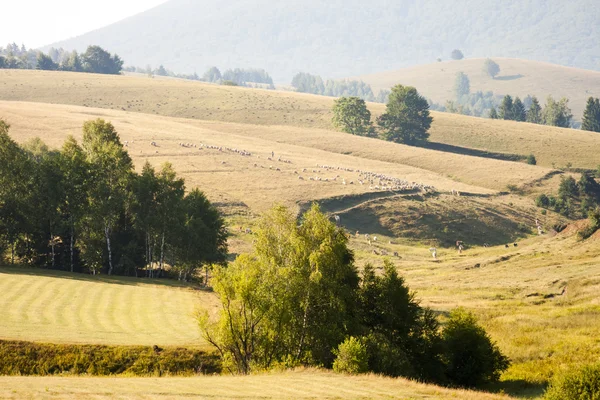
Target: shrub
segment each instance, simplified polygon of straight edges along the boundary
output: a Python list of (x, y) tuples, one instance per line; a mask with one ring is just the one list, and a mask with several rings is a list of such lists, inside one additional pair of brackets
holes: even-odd
[(550, 203), (550, 201), (549, 197), (545, 194), (540, 194), (536, 199), (535, 204), (536, 202), (536, 206), (540, 207), (545, 208), (549, 207)]
[(401, 376), (406, 377), (415, 377), (416, 373), (407, 354), (398, 346), (396, 346), (392, 343), (382, 334), (373, 333), (364, 338), (364, 342), (366, 346), (368, 355), (368, 366), (369, 370), (375, 373), (395, 377)]
[(587, 227), (578, 233), (579, 237), (582, 239), (586, 239), (593, 235), (593, 234), (600, 229), (600, 207), (596, 207), (596, 209), (590, 211), (588, 215), (589, 223)]
[(528, 155), (526, 160), (527, 164), (532, 165), (537, 165), (537, 161), (534, 155), (533, 154), (529, 154), (531, 155)]
[(443, 337), (446, 348), (445, 353), (446, 375), (450, 382), (457, 385), (467, 387), (475, 387), (498, 380), (500, 373), (507, 369), (510, 363), (508, 358), (502, 354), (496, 344), (492, 342), (489, 336), (481, 326), (477, 324), (475, 317), (462, 309), (457, 309), (451, 313), (450, 318), (443, 332)]
[(549, 400), (563, 400), (567, 399), (588, 400), (600, 400), (600, 363), (596, 363), (598, 364), (586, 366), (574, 371), (570, 371), (565, 374), (555, 377), (552, 381), (545, 395), (544, 399)]
[(334, 352), (336, 356), (333, 366), (334, 371), (339, 373), (358, 374), (367, 372), (369, 370), (367, 348), (360, 340), (354, 337), (349, 337), (344, 342), (339, 345), (338, 349)]

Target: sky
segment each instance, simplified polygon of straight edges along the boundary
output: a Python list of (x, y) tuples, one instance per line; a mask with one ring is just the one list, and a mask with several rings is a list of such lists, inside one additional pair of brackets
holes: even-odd
[(98, 1), (82, 0), (8, 0), (2, 1), (0, 23), (0, 46), (4, 47), (8, 43), (15, 42), (19, 45), (24, 44), (28, 48), (36, 48), (85, 33), (105, 26), (159, 5), (167, 0), (102, 0)]

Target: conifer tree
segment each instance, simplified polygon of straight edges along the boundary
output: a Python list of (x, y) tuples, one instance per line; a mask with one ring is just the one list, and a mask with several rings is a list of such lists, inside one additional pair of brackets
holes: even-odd
[(519, 97), (516, 97), (513, 103), (513, 111), (512, 109), (513, 120), (523, 122), (526, 120), (526, 111), (524, 106), (522, 102)]
[(597, 132), (600, 132), (600, 99), (591, 97), (588, 100), (585, 111), (584, 112), (582, 124), (582, 130)]
[(531, 105), (528, 110), (526, 114), (526, 121), (530, 123), (538, 124), (542, 124), (543, 122), (542, 113), (542, 109), (538, 100), (535, 96), (534, 98), (533, 96)]

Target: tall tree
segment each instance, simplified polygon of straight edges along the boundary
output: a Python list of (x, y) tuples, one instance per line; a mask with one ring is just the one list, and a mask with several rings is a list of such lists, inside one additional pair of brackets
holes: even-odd
[(538, 100), (534, 95), (531, 101), (531, 105), (527, 111), (526, 116), (526, 121), (531, 123), (538, 124), (543, 124), (543, 120), (542, 109)]
[(544, 123), (547, 125), (566, 128), (570, 127), (573, 116), (571, 110), (568, 106), (569, 99), (563, 98), (558, 102), (554, 100), (551, 96), (548, 96), (545, 106), (543, 110), (543, 115)]
[(84, 151), (73, 137), (69, 136), (63, 145), (60, 156), (60, 165), (64, 182), (65, 191), (64, 196), (64, 201), (61, 207), (63, 216), (64, 214), (68, 220), (69, 240), (70, 271), (74, 273), (75, 263), (75, 248), (77, 228), (81, 226), (86, 211), (89, 179), (90, 172)]
[(596, 132), (600, 132), (600, 99), (596, 98), (590, 97), (587, 102), (583, 117), (582, 126), (582, 130), (584, 130)]
[(334, 101), (333, 112), (334, 116), (332, 121), (335, 127), (345, 132), (357, 135), (368, 135), (372, 133), (371, 114), (367, 107), (365, 101), (357, 97), (342, 97)]
[(500, 68), (498, 64), (491, 59), (488, 58), (484, 63), (484, 67), (483, 68), (484, 72), (490, 76), (493, 80), (497, 76), (500, 71)]
[(408, 144), (414, 144), (428, 139), (429, 135), (428, 131), (433, 120), (429, 112), (429, 105), (426, 99), (420, 95), (414, 87), (397, 85), (392, 88), (386, 108), (386, 112), (378, 118), (378, 124), (382, 131), (381, 135), (385, 140)]
[(493, 105), (489, 112), (489, 118), (492, 119), (499, 119), (499, 116), (495, 107)]
[(118, 55), (112, 55), (101, 47), (97, 46), (89, 46), (86, 51), (81, 57), (83, 66), (85, 71), (94, 73), (105, 74), (119, 74), (121, 71), (123, 66), (123, 62)]
[(513, 109), (514, 109), (513, 104), (513, 100), (511, 96), (510, 95), (506, 95), (503, 99), (498, 111), (498, 116), (499, 114), (500, 119), (509, 120), (514, 120)]
[(456, 98), (460, 101), (463, 96), (468, 96), (470, 93), (470, 81), (467, 75), (463, 72), (457, 72), (455, 80), (454, 91)]
[(519, 97), (516, 97), (513, 103), (512, 114), (513, 118), (515, 121), (524, 122), (526, 119), (526, 111), (524, 106), (522, 102)]
[(119, 136), (111, 123), (99, 119), (94, 121), (87, 121), (83, 128), (83, 146), (92, 174), (90, 182), (89, 203), (92, 226), (102, 230), (106, 246), (108, 265), (108, 274), (111, 275), (114, 267), (111, 241), (113, 230), (121, 212), (125, 209), (128, 200), (129, 188), (133, 166), (131, 159), (121, 143)]
[(37, 56), (37, 62), (36, 69), (41, 70), (49, 70), (53, 71), (58, 69), (58, 64), (53, 61), (53, 59), (49, 56), (41, 52), (39, 52)]
[(464, 57), (464, 55), (462, 51), (458, 49), (454, 49), (451, 53), (451, 58), (454, 60), (462, 60)]

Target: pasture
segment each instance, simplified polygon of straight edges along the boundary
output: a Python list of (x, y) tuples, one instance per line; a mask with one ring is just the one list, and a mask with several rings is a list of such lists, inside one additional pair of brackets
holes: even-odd
[(569, 98), (575, 120), (581, 120), (587, 99), (591, 96), (600, 97), (600, 72), (523, 59), (491, 57), (502, 69), (494, 80), (482, 69), (486, 58), (471, 58), (455, 61), (451, 60), (362, 76), (358, 78), (371, 85), (376, 92), (381, 89), (389, 88), (399, 83), (414, 86), (425, 96), (440, 104), (455, 97), (453, 90), (457, 72), (463, 72), (469, 76), (472, 93), (478, 91), (492, 91), (498, 95), (518, 96), (522, 99), (528, 95), (536, 96), (543, 106), (548, 95), (558, 98), (565, 97)]
[(473, 391), (446, 389), (402, 379), (394, 379), (371, 375), (347, 376), (316, 370), (300, 370), (247, 376), (209, 376), (193, 378), (94, 378), (0, 377), (0, 397), (4, 399), (17, 399), (30, 398), (54, 400), (71, 399), (187, 399), (192, 397), (196, 399), (289, 399), (346, 399), (350, 400), (367, 399), (437, 399), (492, 400), (505, 399), (509, 397)]
[[(153, 79), (137, 76), (116, 76), (40, 71), (14, 70), (0, 70), (0, 100), (73, 105), (206, 121), (238, 123), (249, 129), (261, 132), (265, 126), (278, 127), (279, 136), (295, 136), (296, 128), (306, 128), (318, 132), (317, 137), (321, 139), (332, 129), (331, 122), (333, 98), (298, 93), (213, 85), (204, 83), (171, 79)], [(559, 168), (570, 163), (577, 168), (596, 168), (600, 162), (600, 156), (588, 149), (600, 146), (600, 134), (506, 121), (496, 121), (445, 113), (431, 112), (434, 118), (430, 141), (456, 146), (486, 151), (522, 155), (534, 154), (541, 166), (550, 167), (554, 164)], [(374, 118), (385, 110), (385, 105), (370, 103), (369, 107)], [(423, 84), (416, 82), (417, 89), (429, 97)], [(584, 93), (586, 99), (595, 92), (585, 93), (588, 88), (576, 91)], [(449, 85), (455, 83), (453, 73)], [(428, 75), (419, 70), (419, 74)], [(416, 152), (420, 149), (410, 148)], [(472, 60), (460, 61), (466, 63)]]

